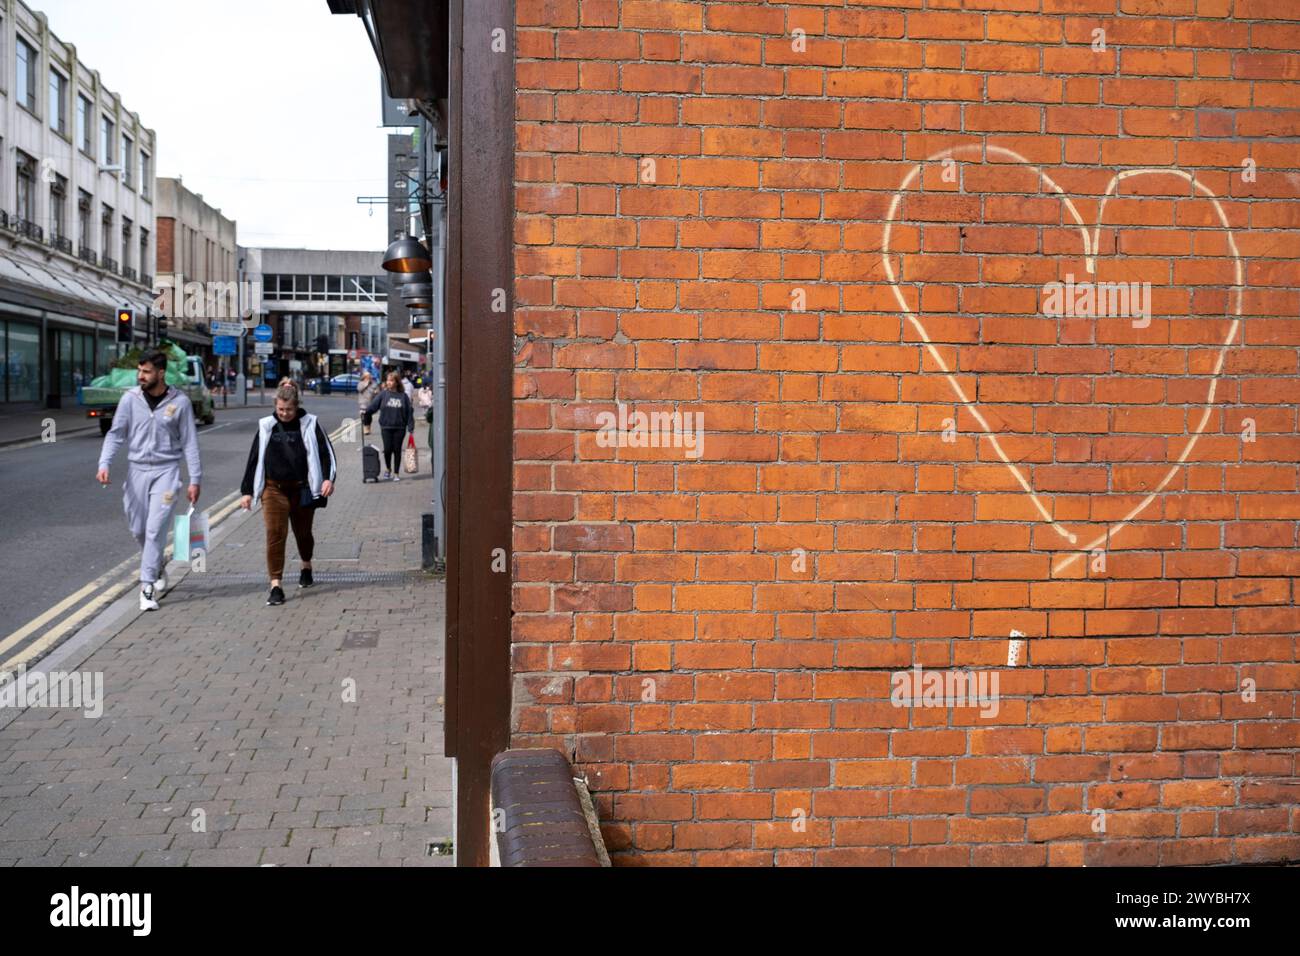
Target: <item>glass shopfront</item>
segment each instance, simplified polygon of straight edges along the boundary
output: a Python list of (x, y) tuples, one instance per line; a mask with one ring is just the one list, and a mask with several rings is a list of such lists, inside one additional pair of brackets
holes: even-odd
[(4, 355), (3, 372), (3, 389), (0, 393), (0, 398), (8, 402), (39, 402), (43, 400), (40, 390), (40, 331), (38, 326), (20, 322), (0, 320), (0, 354)]
[(125, 346), (119, 346), (114, 337), (110, 335), (100, 335), (98, 339), (98, 359), (96, 365), (96, 375), (107, 374), (114, 361), (116, 361)]
[(57, 329), (49, 331), (51, 367), (49, 380), (61, 396), (75, 396), (77, 388), (90, 382), (94, 376), (94, 337), (88, 333)]

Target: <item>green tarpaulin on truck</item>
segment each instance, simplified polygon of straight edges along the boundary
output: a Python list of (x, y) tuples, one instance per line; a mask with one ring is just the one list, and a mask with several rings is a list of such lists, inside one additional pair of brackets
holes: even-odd
[[(170, 343), (162, 347), (168, 358), (165, 376), (167, 384), (182, 387), (189, 383), (186, 353), (175, 345)], [(136, 368), (112, 368), (107, 374), (96, 378), (89, 385), (93, 388), (131, 388), (138, 384)]]

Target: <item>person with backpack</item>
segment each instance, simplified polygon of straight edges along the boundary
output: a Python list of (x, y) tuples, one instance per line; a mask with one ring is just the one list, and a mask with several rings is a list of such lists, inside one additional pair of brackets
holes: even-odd
[(285, 379), (276, 389), (275, 414), (259, 420), (241, 487), (240, 507), (249, 511), (254, 500), (262, 504), (266, 535), (266, 558), (271, 587), (266, 604), (274, 607), (285, 603), (282, 580), (288, 531), (291, 526), (301, 561), (299, 588), (308, 588), (314, 585), (311, 565), (314, 548), (313, 521), (316, 508), (324, 507), (334, 488), (338, 467), (332, 445), (316, 417), (301, 408), (298, 387)]
[(399, 473), (401, 468), (403, 436), (414, 432), (414, 415), (412, 403), (402, 386), (400, 373), (391, 370), (386, 377), (383, 390), (373, 398), (364, 415), (363, 422), (368, 424), (377, 411), (383, 443), (383, 452), (385, 468), (384, 480), (400, 481)]

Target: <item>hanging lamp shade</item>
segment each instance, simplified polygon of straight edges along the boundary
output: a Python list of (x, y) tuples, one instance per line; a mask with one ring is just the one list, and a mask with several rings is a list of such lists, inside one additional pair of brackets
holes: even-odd
[(433, 265), (430, 254), (418, 240), (410, 236), (404, 236), (394, 241), (389, 247), (385, 254), (382, 266), (386, 271), (401, 273), (422, 272), (429, 271)]

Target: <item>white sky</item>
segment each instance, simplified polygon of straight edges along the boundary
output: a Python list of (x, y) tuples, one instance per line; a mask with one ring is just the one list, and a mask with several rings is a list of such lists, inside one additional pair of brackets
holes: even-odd
[(182, 178), (186, 186), (235, 221), (241, 245), (384, 250), (387, 238), (386, 206), (359, 205), (355, 197), (386, 195), (386, 130), (381, 127), (379, 66), (359, 17), (330, 14), (326, 0), (26, 0), (29, 7), (45, 13), (56, 36), (76, 46), (79, 60), (99, 72), (103, 83), (157, 135), (156, 175)]

